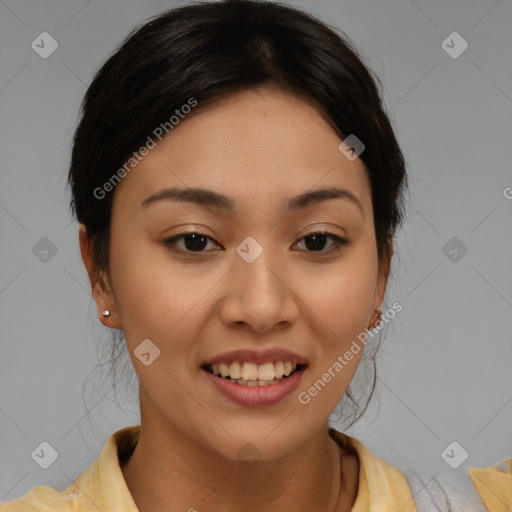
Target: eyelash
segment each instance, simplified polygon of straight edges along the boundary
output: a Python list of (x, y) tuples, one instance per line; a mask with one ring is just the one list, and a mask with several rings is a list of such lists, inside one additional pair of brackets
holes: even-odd
[[(335, 245), (331, 249), (319, 251), (305, 251), (312, 254), (327, 254), (333, 251), (339, 251), (343, 246), (347, 246), (350, 242), (346, 239), (326, 231), (314, 230), (307, 233), (302, 237), (296, 243), (301, 241), (313, 235), (325, 235), (333, 241)], [(176, 247), (176, 242), (180, 239), (187, 235), (191, 235), (195, 234), (204, 237), (218, 245), (218, 243), (210, 237), (200, 232), (194, 231), (192, 232), (183, 232), (167, 239), (163, 240), (164, 245), (172, 250), (194, 256), (198, 256), (208, 252), (209, 251), (190, 251), (179, 248)]]

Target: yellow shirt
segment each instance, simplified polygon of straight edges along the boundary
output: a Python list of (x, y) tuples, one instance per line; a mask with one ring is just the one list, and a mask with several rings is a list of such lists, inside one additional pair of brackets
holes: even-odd
[[(109, 438), (98, 457), (89, 468), (82, 472), (74, 482), (61, 492), (49, 486), (36, 486), (24, 495), (0, 506), (0, 512), (61, 512), (68, 511), (91, 512), (139, 512), (124, 480), (120, 465), (120, 458), (123, 462), (129, 457), (138, 440), (141, 425), (135, 425), (118, 430)], [(373, 455), (356, 439), (331, 429), (329, 434), (342, 446), (355, 449), (359, 458), (359, 487), (356, 500), (352, 512), (417, 512), (411, 488), (405, 475), (399, 470)], [(495, 467), (470, 469), (468, 472), (484, 505), (489, 512), (512, 512), (512, 457)]]

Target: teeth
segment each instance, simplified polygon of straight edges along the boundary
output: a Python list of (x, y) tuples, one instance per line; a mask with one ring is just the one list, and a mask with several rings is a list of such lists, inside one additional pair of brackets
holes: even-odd
[(258, 365), (254, 363), (244, 363), (242, 367), (242, 379), (247, 380), (245, 381), (252, 380), (256, 380), (258, 377)]
[(241, 379), (242, 375), (242, 368), (239, 362), (232, 362), (230, 366), (230, 377), (235, 380), (237, 379)]
[(270, 386), (277, 383), (281, 382), (282, 379), (278, 379), (273, 381), (264, 381), (260, 380), (254, 381), (248, 381), (241, 379), (236, 380), (237, 385), (238, 384), (248, 386), (260, 386), (258, 387)]
[(226, 377), (229, 375), (230, 371), (229, 366), (224, 363), (220, 363), (219, 367), (220, 373), (222, 377)]
[(280, 381), (283, 377), (289, 376), (297, 367), (297, 363), (293, 363), (289, 361), (283, 362), (284, 361), (269, 362), (259, 365), (255, 363), (246, 362), (242, 364), (235, 361), (230, 364), (222, 363), (212, 365), (212, 370), (215, 375), (224, 377), (228, 377), (240, 384), (252, 386), (262, 386), (269, 385), (276, 379)]
[(257, 376), (258, 380), (269, 381), (274, 379), (274, 364), (271, 362), (258, 366), (258, 374)]
[(284, 363), (281, 361), (277, 361), (279, 362), (274, 363), (274, 372), (275, 378), (281, 378), (284, 374)]

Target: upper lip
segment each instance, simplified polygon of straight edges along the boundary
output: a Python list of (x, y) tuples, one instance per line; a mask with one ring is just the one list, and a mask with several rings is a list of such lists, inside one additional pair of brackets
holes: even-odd
[(270, 348), (261, 351), (255, 350), (237, 350), (226, 352), (211, 358), (203, 362), (200, 366), (224, 363), (241, 362), (239, 363), (248, 362), (259, 364), (263, 364), (267, 362), (278, 361), (290, 361), (299, 364), (308, 364), (308, 361), (304, 358), (297, 354), (284, 349), (276, 348)]

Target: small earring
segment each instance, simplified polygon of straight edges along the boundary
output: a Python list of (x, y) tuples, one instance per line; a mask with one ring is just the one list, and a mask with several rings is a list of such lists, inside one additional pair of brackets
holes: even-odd
[(107, 308), (107, 310), (104, 310), (102, 313), (103, 316), (106, 317), (110, 316), (110, 312)]
[(369, 325), (368, 328), (371, 329), (375, 329), (377, 325), (381, 320), (381, 316), (382, 312), (380, 309), (376, 308), (374, 308), (373, 313), (377, 312), (377, 320), (376, 325), (371, 327)]

